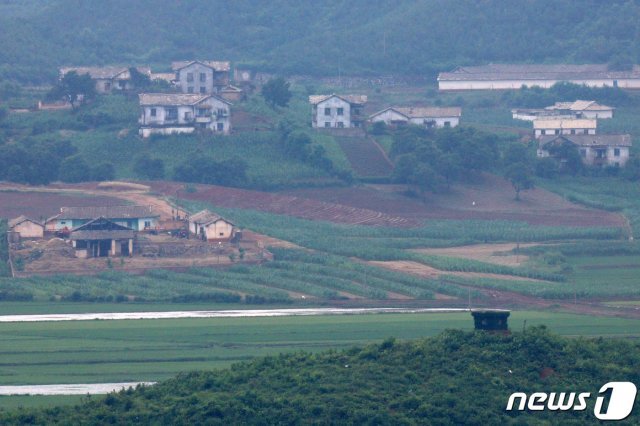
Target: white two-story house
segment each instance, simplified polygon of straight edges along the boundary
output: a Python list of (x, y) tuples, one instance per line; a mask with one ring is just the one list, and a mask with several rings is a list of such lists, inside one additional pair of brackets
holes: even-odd
[(367, 101), (367, 95), (315, 95), (309, 97), (309, 101), (312, 105), (313, 112), (312, 123), (312, 128), (341, 128), (362, 127), (365, 118), (363, 114), (364, 105)]
[(177, 86), (182, 93), (211, 94), (216, 94), (221, 92), (223, 88), (229, 85), (230, 62), (224, 61), (179, 61), (172, 63), (172, 69), (175, 73), (175, 81)]
[(140, 126), (139, 133), (142, 137), (147, 137), (153, 134), (163, 134), (193, 133), (196, 129), (206, 130), (221, 134), (229, 134), (231, 127), (231, 102), (214, 95), (150, 93), (150, 94), (139, 94), (140, 112), (139, 122)]

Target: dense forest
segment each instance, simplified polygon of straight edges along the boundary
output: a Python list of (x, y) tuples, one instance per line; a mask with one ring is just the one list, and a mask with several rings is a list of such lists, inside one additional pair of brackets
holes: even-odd
[(4, 0), (0, 5), (0, 78), (35, 83), (52, 81), (60, 64), (85, 65), (119, 63), (133, 63), (167, 67), (170, 61), (190, 58), (225, 59), (263, 71), (287, 74), (344, 75), (369, 75), (392, 74), (431, 76), (459, 65), (493, 62), (593, 62), (624, 66), (638, 61), (640, 54), (639, 32), (636, 24), (640, 21), (640, 2), (632, 0), (558, 2), (554, 0), (518, 0), (507, 2), (499, 0), (423, 0), (384, 0), (376, 2), (332, 0), (310, 3), (282, 0), (268, 2), (161, 0), (90, 2), (79, 0)]
[[(579, 425), (594, 422), (594, 403), (600, 387), (613, 380), (640, 382), (640, 345), (636, 342), (618, 340), (561, 338), (550, 334), (543, 326), (508, 335), (501, 335), (451, 330), (433, 338), (400, 343), (390, 338), (381, 343), (343, 351), (331, 351), (318, 354), (298, 353), (262, 358), (234, 365), (228, 370), (187, 373), (152, 387), (142, 387), (102, 397), (87, 397), (79, 406), (36, 411), (0, 412), (2, 424), (255, 424), (429, 424), (448, 425), (471, 424), (554, 424)], [(504, 411), (511, 392), (587, 392), (591, 393), (585, 411)]]

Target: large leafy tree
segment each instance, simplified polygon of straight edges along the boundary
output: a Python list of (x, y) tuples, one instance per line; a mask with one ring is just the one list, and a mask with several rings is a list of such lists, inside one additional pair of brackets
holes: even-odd
[(286, 107), (291, 99), (290, 83), (286, 82), (284, 78), (280, 77), (279, 78), (271, 79), (263, 86), (261, 93), (267, 103), (273, 107), (277, 106)]
[(519, 162), (509, 165), (505, 172), (505, 177), (511, 182), (516, 194), (515, 199), (519, 201), (520, 199), (520, 192), (524, 190), (532, 189), (534, 188), (533, 173), (529, 164), (523, 162)]
[(78, 104), (95, 97), (96, 93), (95, 83), (88, 74), (81, 74), (81, 75), (74, 71), (70, 71), (64, 75), (47, 96), (51, 99), (58, 99), (62, 98), (68, 101), (74, 109)]

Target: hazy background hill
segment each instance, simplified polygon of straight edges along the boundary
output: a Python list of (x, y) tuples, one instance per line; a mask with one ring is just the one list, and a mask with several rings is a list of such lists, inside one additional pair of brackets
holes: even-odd
[(223, 59), (277, 73), (327, 75), (386, 74), (433, 75), (439, 70), (452, 68), (457, 65), (493, 62), (608, 62), (619, 67), (638, 60), (640, 49), (639, 36), (640, 2), (586, 0), (567, 2), (548, 0), (481, 0), (477, 1), (423, 0), (383, 0), (373, 3), (361, 0), (329, 0), (311, 3), (286, 0), (263, 2), (246, 0), (228, 1), (151, 0), (94, 2), (82, 0), (5, 0), (0, 2), (0, 77), (26, 82), (41, 82), (53, 78), (60, 64), (140, 63), (165, 66), (172, 60), (198, 57)]

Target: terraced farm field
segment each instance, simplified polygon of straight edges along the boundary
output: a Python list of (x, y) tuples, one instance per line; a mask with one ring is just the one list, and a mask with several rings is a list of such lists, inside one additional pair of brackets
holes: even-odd
[(368, 137), (357, 137), (337, 136), (336, 139), (350, 163), (353, 170), (358, 177), (386, 177), (390, 175), (393, 169), (393, 165), (388, 158), (380, 146), (372, 139)]

